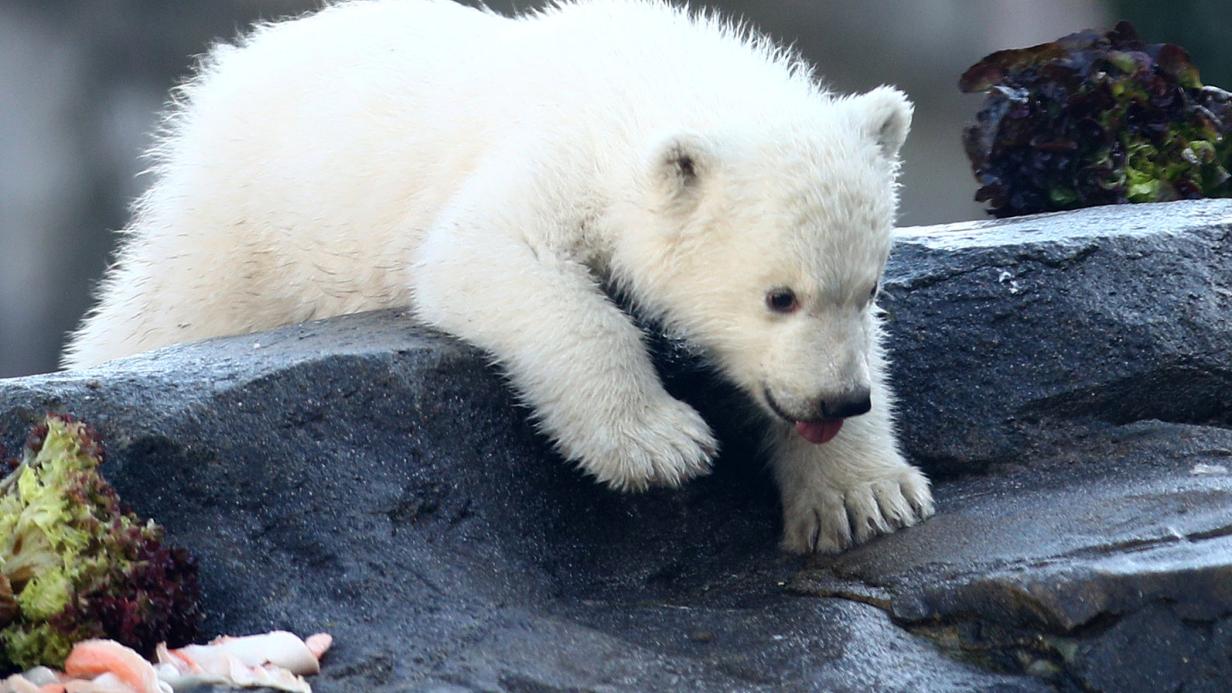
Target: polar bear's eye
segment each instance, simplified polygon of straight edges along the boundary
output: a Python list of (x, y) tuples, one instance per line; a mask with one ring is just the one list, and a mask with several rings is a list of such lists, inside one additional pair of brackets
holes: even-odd
[(794, 293), (789, 289), (780, 288), (774, 289), (767, 293), (766, 298), (767, 307), (774, 312), (785, 313), (790, 313), (795, 311), (798, 307), (798, 302)]

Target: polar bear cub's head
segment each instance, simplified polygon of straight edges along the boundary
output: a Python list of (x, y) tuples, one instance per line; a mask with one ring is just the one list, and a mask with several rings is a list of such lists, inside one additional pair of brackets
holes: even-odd
[(870, 407), (870, 367), (878, 358), (873, 304), (890, 248), (897, 203), (898, 154), (909, 128), (913, 106), (901, 92), (884, 86), (864, 95), (830, 100), (814, 114), (782, 124), (767, 122), (720, 132), (690, 132), (669, 134), (646, 160), (640, 192), (642, 215), (616, 252), (614, 271), (632, 297), (673, 331), (708, 350), (726, 374), (773, 414), (801, 425), (820, 424), (867, 412)]

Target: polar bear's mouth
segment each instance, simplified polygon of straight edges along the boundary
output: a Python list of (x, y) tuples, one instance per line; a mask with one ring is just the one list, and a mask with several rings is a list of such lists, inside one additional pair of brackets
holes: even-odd
[(843, 424), (843, 419), (826, 420), (806, 422), (800, 421), (795, 422), (795, 429), (800, 435), (813, 444), (822, 444), (828, 442), (837, 435)]
[(770, 408), (779, 416), (785, 420), (794, 424), (796, 432), (812, 444), (824, 444), (836, 437), (842, 427), (844, 420), (840, 418), (836, 419), (798, 420), (786, 413), (775, 400), (769, 389), (763, 386), (764, 397)]

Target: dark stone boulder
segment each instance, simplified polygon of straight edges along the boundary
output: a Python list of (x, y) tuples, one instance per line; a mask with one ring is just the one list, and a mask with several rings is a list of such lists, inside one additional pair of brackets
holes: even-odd
[(890, 350), (894, 357), (894, 380), (903, 400), (902, 434), (912, 457), (932, 471), (961, 472), (1001, 463), (1022, 463), (1071, 450), (1073, 437), (1096, 421), (1116, 425), (1147, 419), (1191, 424), (1232, 426), (1232, 206), (1222, 199), (1164, 204), (1102, 207), (1066, 213), (902, 230), (891, 261), (881, 304), (890, 316)]
[[(717, 690), (840, 684), (902, 689), (932, 679), (970, 688), (1009, 680), (948, 659), (923, 638), (901, 630), (884, 611), (844, 599), (803, 599), (786, 588), (798, 561), (776, 554), (775, 499), (768, 482), (748, 459), (729, 460), (716, 475), (678, 491), (624, 497), (598, 488), (552, 455), (479, 352), (413, 327), (398, 313), (360, 315), (169, 350), (82, 374), (66, 373), (7, 381), (0, 388), (0, 430), (11, 447), (45, 410), (70, 410), (96, 427), (108, 441), (107, 474), (124, 498), (167, 526), (174, 540), (193, 549), (202, 565), (210, 632), (244, 633), (278, 627), (304, 633), (328, 629), (337, 643), (314, 687), (321, 691), (409, 690), (442, 686), (513, 690), (592, 688)], [(885, 651), (901, 652), (903, 667), (885, 668)]]
[(1232, 436), (1229, 419), (1232, 204), (1204, 202), (1098, 210), (1005, 222), (906, 231), (890, 269), (885, 296), (907, 451), (939, 474), (939, 513), (930, 522), (839, 556), (806, 561), (779, 555), (776, 496), (725, 401), (734, 394), (666, 346), (662, 363), (674, 389), (695, 402), (721, 426), (727, 450), (714, 475), (676, 491), (623, 497), (597, 487), (554, 457), (479, 352), (412, 326), (397, 312), (359, 315), (165, 350), (89, 371), (0, 381), (0, 441), (13, 450), (45, 410), (69, 411), (92, 423), (108, 441), (107, 474), (127, 501), (161, 522), (200, 558), (210, 632), (331, 631), (337, 642), (314, 686), (318, 691), (443, 690), (1031, 690), (1060, 688), (1216, 690), (1230, 675)]
[(1086, 445), (1086, 460), (1055, 460), (992, 475), (947, 480), (938, 485), (938, 516), (912, 531), (830, 558), (820, 558), (792, 579), (792, 587), (803, 594), (846, 597), (878, 605), (909, 631), (930, 636), (958, 657), (998, 670), (1030, 670), (1067, 689), (1120, 691), (1219, 690), (1232, 678), (1232, 469), (1232, 430), (1147, 421), (1114, 428), (1099, 445)]

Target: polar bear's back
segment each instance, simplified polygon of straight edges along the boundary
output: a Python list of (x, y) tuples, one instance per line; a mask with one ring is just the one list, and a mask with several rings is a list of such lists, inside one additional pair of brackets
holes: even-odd
[(715, 20), (693, 18), (668, 4), (630, 0), (605, 0), (563, 5), (516, 20), (442, 0), (363, 0), (337, 5), (299, 20), (270, 25), (254, 33), (239, 47), (221, 46), (206, 60), (201, 74), (181, 90), (186, 103), (161, 155), (172, 164), (189, 158), (223, 179), (260, 171), (264, 182), (285, 180), (284, 196), (310, 208), (322, 192), (304, 184), (319, 173), (335, 194), (324, 197), (332, 207), (338, 199), (387, 198), (396, 192), (421, 195), (442, 180), (457, 180), (481, 153), (507, 139), (534, 135), (545, 143), (570, 138), (575, 146), (606, 150), (643, 145), (647, 131), (709, 128), (748, 118), (753, 124), (813, 97), (811, 80), (800, 62)]
[[(183, 105), (175, 112), (163, 147), (156, 154), (166, 184), (181, 184), (185, 191), (213, 190), (229, 179), (240, 196), (251, 195), (253, 205), (282, 202), (282, 226), (294, 226), (297, 217), (329, 221), (351, 219), (362, 209), (380, 207), (388, 213), (384, 220), (365, 216), (366, 223), (396, 223), (405, 212), (395, 213), (388, 201), (425, 190), (421, 180), (440, 177), (440, 167), (464, 166), (468, 152), (484, 140), (484, 119), (477, 118), (474, 103), (488, 85), (467, 76), (482, 75), (482, 59), (467, 43), (496, 47), (507, 20), (445, 1), (405, 2), (387, 1), (338, 5), (302, 19), (264, 26), (238, 46), (220, 45), (204, 60), (200, 74), (179, 90)], [(201, 178), (179, 181), (174, 178), (196, 174)]]
[(362, 0), (329, 7), (311, 16), (261, 27), (237, 45), (219, 45), (203, 61), (197, 76), (177, 91), (163, 137), (152, 153), (154, 185), (138, 203), (117, 263), (104, 280), (99, 303), (67, 349), (66, 365), (84, 366), (163, 345), (410, 302), (407, 268), (414, 249), (446, 203), (482, 159), (509, 142), (530, 139), (566, 151), (578, 167), (555, 161), (555, 172), (580, 184), (598, 168), (618, 179), (639, 162), (648, 139), (672, 131), (761, 124), (779, 114), (803, 110), (821, 100), (805, 66), (766, 43), (710, 19), (695, 20), (664, 3), (614, 0), (562, 5), (515, 20), (442, 0)]

